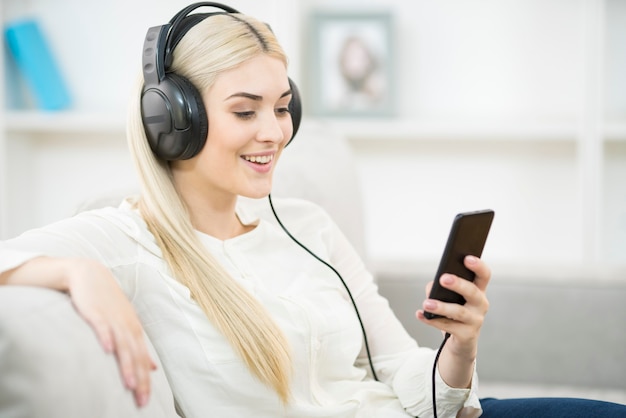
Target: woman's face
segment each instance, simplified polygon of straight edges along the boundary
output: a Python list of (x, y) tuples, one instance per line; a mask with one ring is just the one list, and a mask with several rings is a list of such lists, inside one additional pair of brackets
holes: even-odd
[(292, 122), (288, 109), (291, 93), (285, 66), (279, 59), (260, 55), (231, 70), (221, 73), (216, 79), (213, 85), (203, 96), (207, 112), (209, 129), (206, 144), (197, 156), (189, 160), (174, 162), (172, 166), (176, 185), (184, 192), (228, 199), (238, 195), (254, 198), (266, 197), (271, 191), (273, 172), (280, 153), (292, 135)]

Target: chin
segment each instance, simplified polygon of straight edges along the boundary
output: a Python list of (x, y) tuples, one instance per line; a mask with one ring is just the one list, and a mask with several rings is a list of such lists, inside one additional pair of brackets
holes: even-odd
[(241, 195), (241, 196), (249, 199), (260, 200), (268, 197), (268, 194), (262, 194), (264, 195), (256, 194), (253, 195), (249, 194), (243, 194), (245, 195)]
[(270, 194), (271, 190), (272, 189), (269, 189), (265, 190), (257, 190), (245, 193), (241, 193), (240, 195), (247, 198), (254, 199), (260, 199), (265, 198)]
[(266, 178), (261, 180), (259, 178), (249, 182), (241, 187), (238, 194), (245, 197), (253, 199), (259, 199), (267, 197), (271, 193), (272, 189), (273, 183), (270, 179)]

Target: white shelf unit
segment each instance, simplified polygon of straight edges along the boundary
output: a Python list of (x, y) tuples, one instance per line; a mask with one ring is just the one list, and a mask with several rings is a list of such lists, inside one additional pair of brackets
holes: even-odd
[(5, 130), (10, 134), (36, 134), (45, 135), (51, 133), (123, 133), (125, 128), (124, 121), (125, 123), (124, 115), (120, 114), (104, 112), (94, 112), (64, 111), (45, 113), (29, 110), (31, 111), (9, 111), (5, 112), (6, 126)]
[[(626, 264), (626, 133), (619, 125), (607, 127), (601, 143), (601, 154), (592, 159), (581, 155), (586, 148), (580, 144), (584, 137), (576, 126), (564, 124), (515, 124), (500, 126), (461, 125), (451, 128), (439, 123), (332, 121), (323, 121), (350, 138), (358, 158), (366, 206), (370, 253), (374, 253), (373, 268), (387, 274), (405, 274), (431, 275), (435, 269), (453, 216), (457, 212), (491, 207), (496, 209), (496, 218), (485, 253), (500, 277), (528, 280), (586, 281), (592, 276), (597, 282), (623, 280)], [(591, 206), (584, 203), (593, 198)]]
[[(355, 151), (362, 182), (367, 232), (367, 248), (375, 266), (432, 274), (454, 213), (490, 206), (496, 210), (496, 218), (485, 254), (500, 276), (554, 277), (620, 280), (626, 267), (626, 83), (621, 80), (626, 72), (626, 9), (619, 0), (581, 0), (482, 2), (482, 7), (459, 0), (441, 2), (419, 1), (345, 0), (341, 10), (390, 9), (394, 15), (397, 57), (398, 116), (391, 119), (325, 119), (320, 121), (349, 137)], [(68, 214), (82, 199), (133, 185), (133, 175), (124, 144), (124, 104), (131, 80), (127, 73), (139, 58), (135, 46), (124, 45), (125, 38), (141, 43), (142, 26), (155, 23), (187, 3), (151, 2), (156, 8), (140, 22), (120, 22), (118, 33), (99, 37), (90, 33), (92, 44), (109, 40), (116, 46), (103, 45), (91, 72), (68, 67), (79, 96), (76, 110), (55, 114), (10, 110), (0, 114), (0, 237), (6, 238)], [(262, 13), (287, 43), (292, 75), (307, 94), (306, 52), (307, 16), (315, 8), (338, 8), (329, 0), (294, 2), (277, 0), (264, 2), (240, 1), (233, 5), (241, 10)], [(65, 46), (69, 37), (60, 24), (49, 21), (52, 39)], [(59, 54), (67, 67), (83, 65), (66, 49)], [(52, 7), (41, 0), (28, 3), (34, 11), (48, 12)], [(120, 0), (103, 7), (103, 19), (123, 6)], [(81, 8), (76, 0), (55, 2), (56, 9)], [(21, 7), (17, 0), (9, 0), (15, 9)], [(92, 91), (80, 89), (92, 83)], [(103, 62), (116, 62), (103, 69)]]
[[(383, 270), (417, 271), (430, 275), (434, 272), (452, 217), (458, 211), (494, 207), (496, 216), (485, 254), (501, 277), (623, 280), (626, 264), (626, 87), (626, 4), (613, 0), (582, 0), (578, 1), (472, 2), (414, 2), (412, 11), (398, 1), (384, 3), (395, 12), (396, 42), (401, 60), (396, 70), (400, 118), (387, 121), (349, 120), (327, 120), (329, 124), (346, 134), (352, 141), (359, 158), (365, 198), (370, 251)], [(329, 1), (315, 2), (315, 7), (332, 7)], [(348, 1), (345, 9), (357, 3)]]

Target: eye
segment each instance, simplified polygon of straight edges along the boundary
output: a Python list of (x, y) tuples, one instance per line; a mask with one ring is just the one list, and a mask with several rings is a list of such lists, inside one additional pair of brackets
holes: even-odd
[(286, 116), (290, 114), (290, 111), (288, 107), (282, 107), (276, 109), (276, 113), (280, 116)]
[(255, 113), (254, 111), (245, 111), (243, 112), (234, 112), (235, 116), (240, 119), (246, 120), (250, 119), (254, 117)]

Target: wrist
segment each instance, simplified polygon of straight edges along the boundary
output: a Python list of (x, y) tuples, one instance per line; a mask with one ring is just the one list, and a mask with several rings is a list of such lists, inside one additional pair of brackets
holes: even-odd
[(444, 351), (447, 347), (448, 355), (454, 358), (456, 363), (473, 364), (477, 357), (477, 341), (469, 341), (461, 343), (454, 340), (454, 337), (451, 337), (450, 340), (444, 349)]
[(460, 387), (465, 388), (470, 384), (474, 369), (477, 356), (477, 340), (474, 339), (460, 342), (455, 336), (451, 336), (442, 350), (440, 362), (440, 373), (443, 368), (442, 378), (445, 374), (444, 380), (452, 387)]
[(85, 258), (61, 258), (57, 259), (58, 263), (56, 267), (59, 276), (58, 283), (63, 286), (60, 290), (68, 291), (68, 293), (72, 293), (72, 289), (74, 289), (78, 281), (83, 281), (94, 274), (97, 269), (102, 268), (101, 264), (94, 260)]

